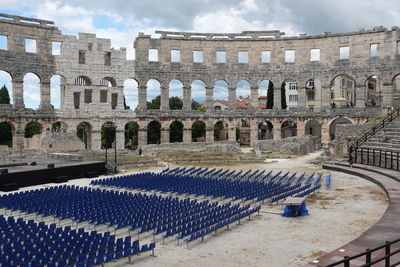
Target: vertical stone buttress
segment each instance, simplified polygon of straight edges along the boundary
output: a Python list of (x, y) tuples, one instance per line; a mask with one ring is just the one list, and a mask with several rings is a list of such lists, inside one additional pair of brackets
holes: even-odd
[(48, 109), (52, 108), (50, 101), (50, 81), (48, 80), (44, 81), (43, 80), (40, 84), (40, 109)]
[(13, 80), (12, 83), (12, 87), (13, 99), (14, 107), (17, 108), (25, 108), (23, 96), (23, 81), (21, 80)]
[(206, 98), (205, 102), (206, 110), (209, 111), (213, 111), (213, 87), (207, 86), (205, 87), (206, 91)]
[(182, 109), (186, 111), (190, 111), (191, 109), (191, 87), (189, 86), (183, 86), (183, 107)]
[(228, 87), (228, 100), (229, 110), (235, 110), (236, 108), (236, 87)]
[(161, 101), (160, 110), (165, 111), (169, 110), (169, 87), (162, 85), (161, 88)]
[(138, 87), (138, 104), (137, 109), (142, 112), (146, 111), (147, 109), (147, 86), (143, 85), (140, 84)]
[(251, 92), (251, 98), (252, 102), (251, 104), (253, 108), (257, 109), (258, 107), (258, 87), (253, 86), (250, 88)]

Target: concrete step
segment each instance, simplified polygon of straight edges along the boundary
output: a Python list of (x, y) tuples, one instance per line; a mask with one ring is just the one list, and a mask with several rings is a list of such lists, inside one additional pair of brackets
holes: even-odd
[(389, 151), (389, 152), (391, 151), (400, 153), (400, 149), (394, 148), (384, 147), (380, 147), (363, 145), (359, 148), (366, 149), (372, 149), (379, 150), (377, 149), (384, 151)]
[(371, 145), (376, 146), (389, 147), (400, 148), (400, 144), (392, 143), (391, 140), (385, 141), (387, 142), (379, 141), (375, 141), (369, 140), (362, 145)]
[(364, 143), (387, 143), (396, 144), (400, 144), (400, 139), (398, 138), (388, 138), (390, 139), (386, 142), (383, 141), (383, 138), (374, 137), (370, 138), (369, 138), (367, 142)]

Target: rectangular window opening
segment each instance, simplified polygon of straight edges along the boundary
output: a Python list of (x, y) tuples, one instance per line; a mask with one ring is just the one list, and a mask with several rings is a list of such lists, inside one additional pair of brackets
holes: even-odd
[(79, 50), (79, 64), (85, 64), (85, 51), (83, 50)]
[(293, 63), (295, 60), (295, 51), (293, 50), (286, 50), (285, 53), (285, 62), (288, 63)]
[(80, 107), (80, 92), (75, 92), (73, 93), (74, 103), (74, 107), (75, 109), (79, 109)]
[(52, 42), (52, 55), (61, 55), (61, 44), (63, 43), (59, 42)]
[(226, 51), (216, 51), (216, 63), (223, 64), (227, 63), (226, 62)]
[(98, 43), (97, 46), (97, 51), (101, 52), (103, 48), (102, 47), (102, 43)]
[(340, 53), (340, 60), (348, 60), (349, 58), (349, 47), (345, 46), (347, 47), (340, 47), (339, 51)]
[(93, 43), (88, 43), (88, 51), (92, 51), (93, 49)]
[(116, 93), (112, 93), (111, 98), (111, 103), (112, 109), (116, 109), (116, 108), (118, 104), (118, 94)]
[(25, 51), (29, 53), (37, 53), (37, 46), (36, 42), (37, 43), (35, 39), (25, 39)]
[(3, 50), (8, 50), (8, 36), (4, 35), (0, 35), (0, 49)]
[(158, 62), (158, 49), (149, 49), (148, 60), (148, 61), (153, 62)]
[(289, 90), (297, 90), (297, 83), (289, 83)]
[(107, 103), (107, 95), (108, 91), (106, 90), (100, 90), (100, 103)]
[(311, 49), (310, 54), (310, 61), (320, 61), (320, 49)]
[(199, 50), (195, 50), (193, 53), (193, 62), (196, 63), (203, 63), (203, 51)]
[(248, 62), (248, 51), (239, 51), (238, 54), (238, 63), (240, 63), (247, 64)]
[(175, 63), (179, 63), (180, 61), (180, 50), (171, 50), (171, 62)]
[(378, 44), (371, 44), (370, 47), (370, 57), (377, 57), (378, 55)]
[(261, 58), (262, 63), (270, 63), (270, 51), (262, 51)]
[(84, 103), (88, 104), (91, 103), (92, 103), (92, 89), (85, 89), (84, 92)]
[(104, 65), (110, 66), (111, 64), (111, 52), (106, 52), (104, 56)]

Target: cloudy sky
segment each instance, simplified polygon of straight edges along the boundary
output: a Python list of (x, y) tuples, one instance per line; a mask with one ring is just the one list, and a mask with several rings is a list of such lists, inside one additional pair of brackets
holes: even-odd
[[(111, 38), (114, 48), (127, 47), (128, 59), (134, 59), (133, 41), (140, 30), (148, 34), (154, 34), (155, 29), (166, 30), (209, 32), (239, 32), (245, 30), (280, 30), (290, 36), (301, 33), (316, 34), (327, 32), (346, 32), (381, 25), (390, 28), (394, 26), (400, 26), (400, 2), (393, 0), (376, 1), (368, 0), (252, 0), (148, 0), (84, 0), (55, 1), (41, 0), (0, 0), (0, 12), (44, 19), (53, 20), (63, 33), (75, 35), (79, 32), (86, 32), (95, 33), (100, 37)], [(36, 91), (32, 86), (26, 96), (27, 106), (33, 106), (38, 104)], [(8, 82), (4, 74), (0, 74), (0, 81), (1, 85)], [(55, 106), (59, 106), (59, 100), (56, 95), (52, 100)], [(136, 99), (130, 98), (130, 105), (134, 107)], [(52, 91), (57, 91), (55, 80)], [(128, 82), (128, 86), (135, 86)]]

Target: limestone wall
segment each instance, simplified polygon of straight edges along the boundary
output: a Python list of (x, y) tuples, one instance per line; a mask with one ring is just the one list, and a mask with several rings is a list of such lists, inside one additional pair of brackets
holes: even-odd
[(295, 155), (309, 153), (320, 149), (320, 141), (318, 137), (316, 137), (305, 135), (307, 136), (295, 137), (289, 137), (284, 139), (276, 140), (258, 140), (256, 144), (256, 150), (260, 150), (262, 152), (277, 152), (287, 154), (297, 154)]

